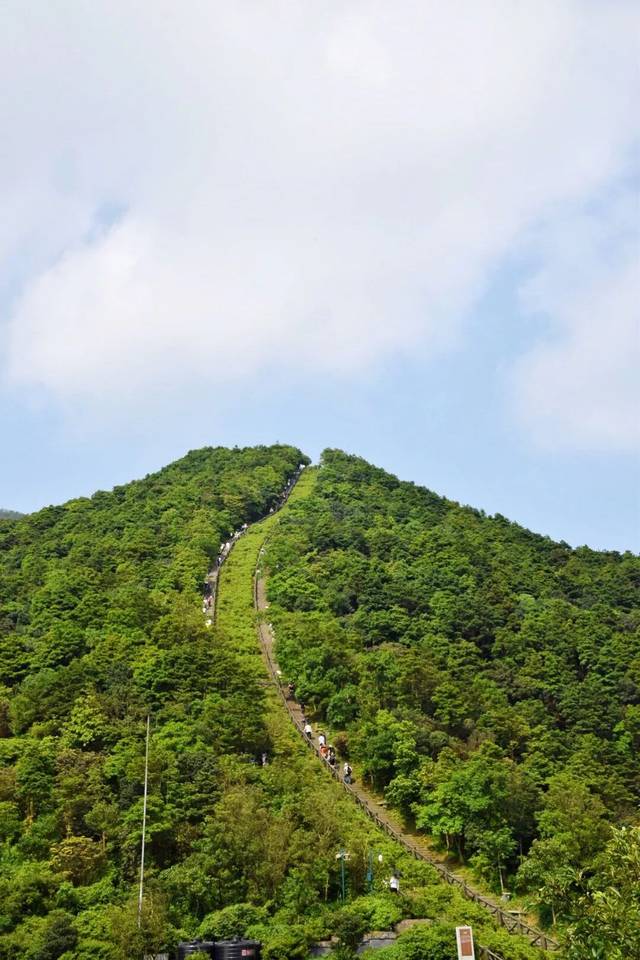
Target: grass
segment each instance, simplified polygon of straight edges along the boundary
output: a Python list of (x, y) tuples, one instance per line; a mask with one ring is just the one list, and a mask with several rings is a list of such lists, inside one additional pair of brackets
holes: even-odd
[(235, 545), (221, 569), (218, 586), (218, 597), (216, 611), (216, 624), (219, 630), (232, 637), (237, 651), (253, 658), (263, 672), (256, 632), (256, 615), (253, 597), (253, 579), (261, 548), (270, 534), (291, 505), (309, 496), (315, 485), (317, 468), (308, 468), (303, 471), (286, 504), (282, 509), (250, 527)]

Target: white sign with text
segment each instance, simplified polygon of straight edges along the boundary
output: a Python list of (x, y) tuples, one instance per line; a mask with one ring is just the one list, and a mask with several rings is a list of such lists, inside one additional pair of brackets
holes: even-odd
[(456, 927), (456, 935), (458, 955), (458, 960), (475, 960), (475, 954), (474, 949), (472, 928), (469, 926)]

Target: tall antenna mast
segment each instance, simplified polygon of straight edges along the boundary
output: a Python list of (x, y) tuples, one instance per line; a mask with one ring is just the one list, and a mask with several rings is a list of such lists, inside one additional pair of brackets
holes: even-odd
[(145, 759), (143, 811), (141, 849), (140, 874), (138, 903), (137, 920), (138, 929), (141, 925), (143, 898), (144, 874), (145, 852), (146, 827), (147, 807), (148, 781), (148, 770), (150, 727), (150, 716), (148, 713), (146, 724), (146, 736)]

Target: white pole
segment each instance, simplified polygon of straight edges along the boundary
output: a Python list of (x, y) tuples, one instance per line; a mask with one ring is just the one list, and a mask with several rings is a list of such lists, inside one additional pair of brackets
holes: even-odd
[(143, 898), (144, 870), (145, 854), (146, 825), (148, 782), (148, 766), (149, 750), (150, 728), (150, 715), (147, 715), (146, 732), (145, 762), (144, 783), (143, 813), (142, 830), (140, 873), (138, 904), (137, 921), (138, 929), (141, 925), (141, 921)]

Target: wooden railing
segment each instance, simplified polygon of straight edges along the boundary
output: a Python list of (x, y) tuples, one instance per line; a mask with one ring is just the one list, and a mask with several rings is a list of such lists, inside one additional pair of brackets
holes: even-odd
[(476, 960), (502, 960), (502, 958), (488, 947), (481, 945), (477, 945), (477, 955)]
[[(520, 934), (528, 938), (532, 945), (548, 950), (558, 949), (559, 944), (543, 932), (533, 927), (520, 918), (509, 913), (491, 900), (483, 896), (471, 887), (461, 878), (452, 873), (445, 865), (430, 857), (399, 829), (378, 815), (366, 799), (356, 792), (353, 785), (345, 783), (337, 769), (333, 767), (323, 758), (314, 742), (305, 736), (303, 726), (293, 713), (279, 677), (278, 668), (270, 652), (266, 650), (266, 656), (273, 679), (292, 721), (301, 735), (302, 739), (324, 765), (329, 773), (351, 797), (358, 806), (375, 822), (378, 827), (392, 837), (400, 844), (415, 858), (429, 863), (439, 874), (444, 881), (460, 890), (466, 898), (484, 907), (495, 919), (499, 926), (514, 934)], [(486, 956), (490, 959), (501, 960), (498, 956), (489, 951)]]

